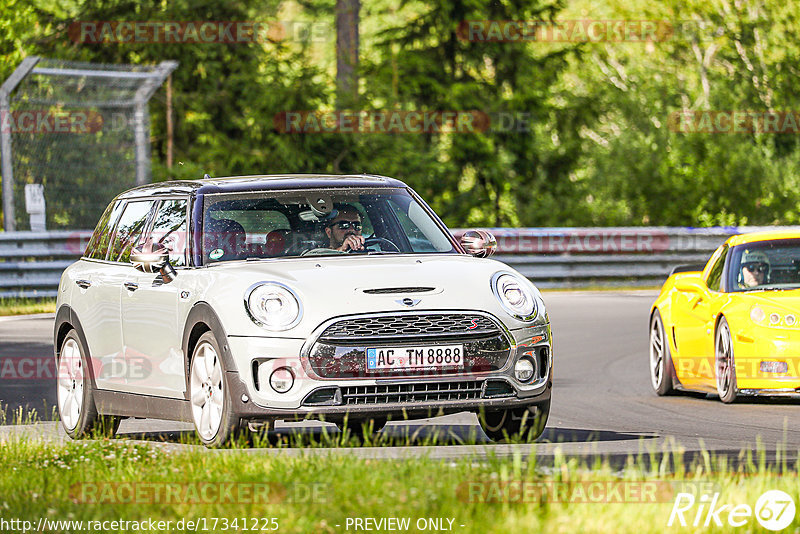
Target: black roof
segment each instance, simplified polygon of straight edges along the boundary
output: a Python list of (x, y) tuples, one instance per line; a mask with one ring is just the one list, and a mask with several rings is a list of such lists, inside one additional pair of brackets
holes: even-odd
[(289, 174), (285, 175), (265, 175), (243, 176), (162, 182), (140, 186), (121, 193), (117, 198), (126, 198), (173, 193), (207, 194), (212, 193), (310, 188), (374, 187), (408, 187), (402, 181), (378, 175), (332, 175), (310, 174)]

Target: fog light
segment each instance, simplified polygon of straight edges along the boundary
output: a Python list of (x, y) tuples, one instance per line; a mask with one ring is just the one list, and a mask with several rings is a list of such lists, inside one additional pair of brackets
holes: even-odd
[(282, 367), (275, 370), (270, 377), (270, 384), (275, 391), (279, 393), (284, 393), (288, 391), (292, 388), (294, 381), (294, 375), (290, 368), (286, 367)]
[(514, 370), (516, 379), (523, 383), (531, 380), (535, 372), (535, 362), (530, 358), (526, 356), (521, 358), (516, 362)]
[(762, 361), (760, 364), (760, 371), (763, 373), (788, 373), (788, 363), (781, 361)]

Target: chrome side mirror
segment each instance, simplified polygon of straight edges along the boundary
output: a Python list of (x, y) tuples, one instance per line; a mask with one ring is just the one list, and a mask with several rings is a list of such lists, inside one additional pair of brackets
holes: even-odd
[(144, 244), (133, 249), (130, 256), (130, 260), (134, 268), (145, 273), (160, 273), (164, 282), (169, 283), (177, 276), (177, 272), (169, 262), (169, 251), (166, 246), (161, 243), (155, 243), (149, 241)]
[(493, 234), (485, 230), (468, 230), (462, 235), (460, 243), (467, 253), (473, 256), (483, 258), (491, 256), (496, 252), (497, 246), (497, 241)]

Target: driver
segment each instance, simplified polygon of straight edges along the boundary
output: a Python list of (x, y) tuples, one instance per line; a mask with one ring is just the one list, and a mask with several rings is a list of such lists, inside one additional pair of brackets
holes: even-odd
[(741, 270), (739, 278), (739, 285), (743, 288), (755, 287), (766, 283), (770, 273), (770, 264), (769, 259), (766, 254), (760, 251), (745, 251), (742, 256), (741, 265)]
[(325, 232), (330, 242), (329, 248), (343, 252), (364, 250), (364, 238), (361, 233), (362, 231), (362, 224), (360, 212), (353, 206), (349, 204), (342, 204), (337, 207), (338, 212), (334, 218), (326, 225)]

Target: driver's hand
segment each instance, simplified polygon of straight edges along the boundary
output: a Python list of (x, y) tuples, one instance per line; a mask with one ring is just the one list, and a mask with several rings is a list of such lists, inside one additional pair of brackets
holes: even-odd
[(360, 235), (356, 235), (348, 235), (344, 240), (342, 246), (338, 250), (344, 252), (351, 250), (355, 251), (364, 249), (365, 238)]

